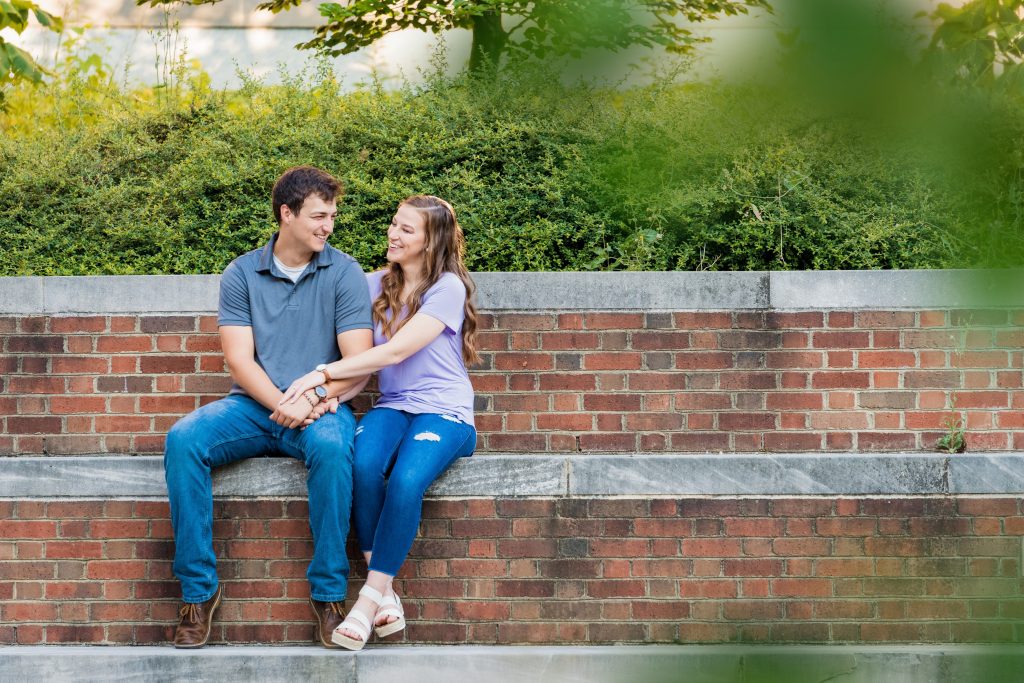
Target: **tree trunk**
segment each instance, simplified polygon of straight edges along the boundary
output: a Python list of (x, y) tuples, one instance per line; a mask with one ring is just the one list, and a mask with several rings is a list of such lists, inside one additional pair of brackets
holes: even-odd
[(476, 72), (483, 68), (494, 69), (498, 66), (507, 41), (508, 37), (502, 25), (502, 17), (500, 11), (492, 10), (476, 18), (472, 30), (472, 44), (470, 60), (470, 70)]

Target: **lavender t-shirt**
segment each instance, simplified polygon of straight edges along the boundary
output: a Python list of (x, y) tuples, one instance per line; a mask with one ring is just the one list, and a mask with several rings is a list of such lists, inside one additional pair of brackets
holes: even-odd
[[(433, 413), (450, 416), (473, 426), (473, 390), (462, 357), (462, 327), (465, 315), (466, 288), (457, 275), (449, 272), (443, 274), (424, 295), (418, 311), (442, 322), (445, 326), (440, 335), (419, 351), (398, 364), (381, 369), (378, 373), (378, 385), (381, 394), (375, 405), (413, 413)], [(381, 270), (366, 275), (372, 302), (381, 294), (381, 281), (385, 271)], [(381, 325), (377, 324), (374, 330), (374, 345), (380, 345), (386, 342)]]

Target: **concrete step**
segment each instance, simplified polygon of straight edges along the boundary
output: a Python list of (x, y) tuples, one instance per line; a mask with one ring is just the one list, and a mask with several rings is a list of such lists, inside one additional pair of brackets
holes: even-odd
[(157, 647), (20, 646), (0, 648), (0, 681), (117, 681), (121, 683), (163, 681), (291, 681), (451, 683), (470, 681), (477, 683), (533, 682), (554, 683), (821, 683), (832, 680), (847, 683), (1017, 683), (1024, 679), (1024, 646), (933, 645), (929, 646), (779, 646), (749, 645), (566, 647), (509, 647), (475, 646), (422, 647), (369, 645), (363, 652), (330, 651), (313, 647), (210, 647), (194, 651)]

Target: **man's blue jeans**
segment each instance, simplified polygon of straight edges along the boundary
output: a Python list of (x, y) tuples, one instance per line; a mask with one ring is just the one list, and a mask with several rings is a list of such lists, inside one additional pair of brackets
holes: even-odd
[(355, 437), (356, 456), (353, 518), (361, 552), (372, 552), (369, 569), (393, 576), (397, 574), (412, 546), (420, 522), (424, 492), (457, 458), (472, 455), (476, 445), (476, 431), (473, 426), (439, 414), (415, 414), (388, 408), (373, 408), (361, 419)]
[(183, 600), (189, 603), (205, 602), (215, 594), (218, 584), (212, 541), (213, 510), (211, 470), (221, 465), (256, 456), (279, 453), (298, 459), (306, 465), (311, 530), (314, 544), (313, 557), (307, 572), (313, 599), (326, 602), (345, 600), (349, 568), (346, 549), (351, 507), (354, 418), (347, 406), (341, 406), (336, 414), (327, 413), (303, 430), (285, 428), (269, 420), (270, 411), (251, 398), (241, 395), (230, 395), (195, 411), (176, 423), (167, 436), (164, 462), (175, 541), (174, 571), (181, 583)]

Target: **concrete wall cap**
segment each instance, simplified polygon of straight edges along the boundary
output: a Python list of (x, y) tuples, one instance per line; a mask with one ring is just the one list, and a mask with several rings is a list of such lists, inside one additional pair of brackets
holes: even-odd
[[(1024, 304), (1024, 270), (1000, 271), (937, 270), (927, 271), (672, 272), (554, 272), (476, 273), (479, 308), (489, 311), (594, 310), (788, 310), (853, 309), (876, 310), (981, 307), (1017, 307)], [(214, 313), (217, 308), (219, 275), (157, 275), (149, 276), (0, 277), (0, 315), (20, 315)]]
[[(1024, 491), (1024, 453), (953, 455), (907, 453), (847, 454), (806, 453), (802, 454), (556, 455), (492, 454), (460, 459), (427, 492), (431, 498), (499, 497), (671, 497), (706, 496), (824, 496), (1021, 495)], [(0, 471), (0, 499), (107, 498), (166, 499), (161, 456), (22, 456), (6, 459)], [(214, 475), (214, 495), (222, 498), (305, 497), (305, 470), (299, 462), (286, 458), (256, 458), (219, 468)]]

